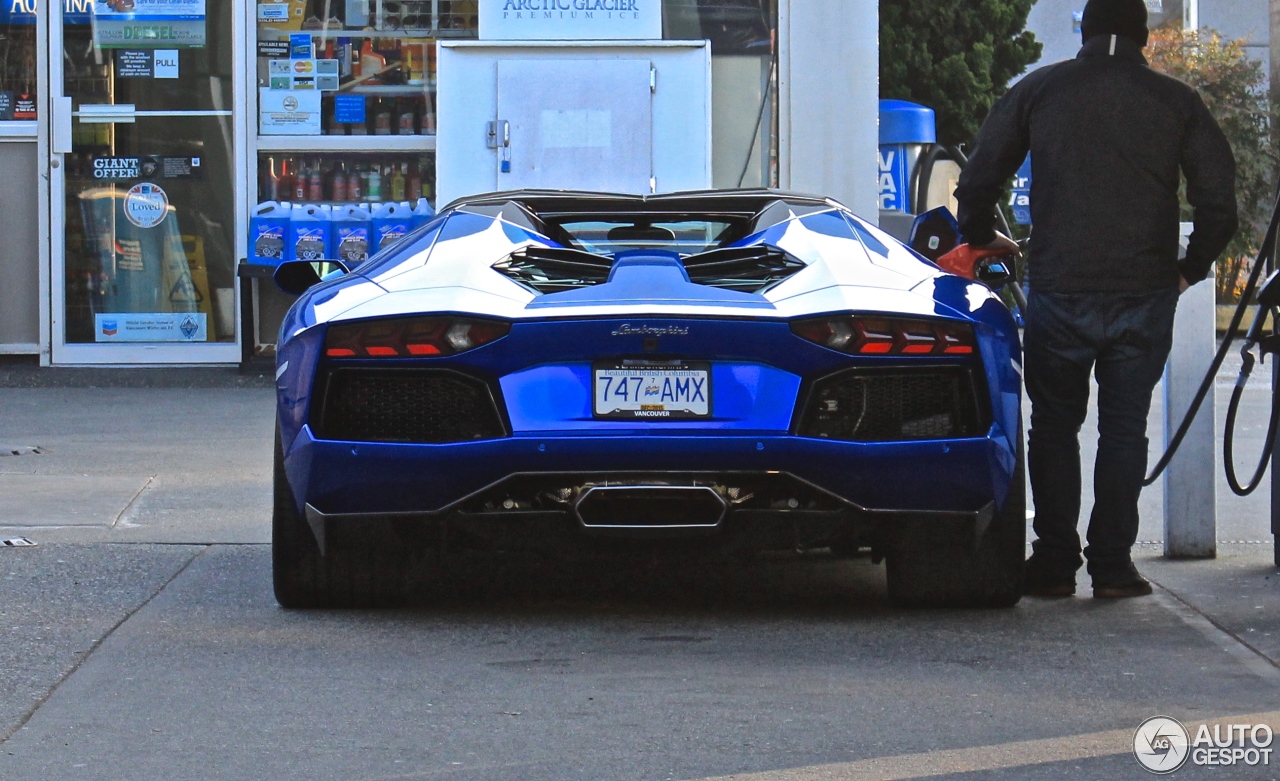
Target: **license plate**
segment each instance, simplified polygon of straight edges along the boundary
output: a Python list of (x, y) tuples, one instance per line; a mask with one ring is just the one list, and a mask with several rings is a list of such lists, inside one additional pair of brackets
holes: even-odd
[(664, 420), (702, 418), (710, 417), (710, 364), (650, 365), (630, 366), (614, 364), (594, 367), (594, 413), (596, 417), (607, 418)]

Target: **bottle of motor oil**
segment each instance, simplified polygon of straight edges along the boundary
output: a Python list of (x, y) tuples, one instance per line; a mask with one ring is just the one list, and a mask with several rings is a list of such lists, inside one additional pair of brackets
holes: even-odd
[(406, 198), (412, 203), (416, 203), (422, 196), (422, 182), (417, 163), (411, 163), (406, 185)]
[(308, 199), (314, 201), (320, 201), (324, 200), (323, 176), (322, 174), (320, 160), (313, 160), (313, 165), (309, 173), (308, 180)]
[(347, 179), (345, 163), (340, 163), (334, 167), (330, 189), (331, 195), (331, 199), (336, 202), (344, 202), (348, 200)]
[(292, 194), (295, 201), (300, 203), (308, 199), (308, 185), (310, 174), (307, 168), (305, 159), (296, 171), (296, 175), (293, 181), (293, 186), (294, 190)]
[(354, 167), (349, 174), (347, 178), (347, 200), (358, 202), (363, 201), (364, 193), (363, 181), (358, 167)]
[(293, 259), (287, 239), (289, 233), (291, 205), (287, 202), (268, 201), (259, 204), (251, 211), (249, 244), (253, 262), (271, 264)]
[(403, 201), (406, 197), (406, 178), (408, 163), (402, 162), (397, 170), (393, 165), (394, 172), (391, 181), (391, 199), (395, 201)]

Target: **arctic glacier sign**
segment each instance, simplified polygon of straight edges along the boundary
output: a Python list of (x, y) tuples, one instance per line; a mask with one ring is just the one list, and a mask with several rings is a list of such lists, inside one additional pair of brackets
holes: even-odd
[(484, 40), (658, 40), (663, 38), (661, 0), (480, 0), (479, 37)]

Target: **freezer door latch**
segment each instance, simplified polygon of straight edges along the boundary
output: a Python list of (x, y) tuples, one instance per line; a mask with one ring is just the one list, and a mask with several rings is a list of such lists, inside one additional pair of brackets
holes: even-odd
[(500, 165), (499, 169), (501, 173), (511, 173), (511, 134), (509, 121), (499, 119), (487, 123), (486, 143), (489, 149), (500, 150)]
[(491, 149), (497, 149), (510, 146), (510, 125), (509, 121), (503, 120), (496, 120), (487, 122), (486, 143), (487, 147)]

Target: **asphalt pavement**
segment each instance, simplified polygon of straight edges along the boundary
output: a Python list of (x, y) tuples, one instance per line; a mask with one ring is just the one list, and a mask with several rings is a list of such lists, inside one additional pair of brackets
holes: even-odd
[[(1167, 714), (1191, 725), (1265, 723), (1280, 731), (1280, 573), (1273, 565), (1266, 489), (1244, 501), (1219, 488), (1219, 558), (1210, 561), (1161, 559), (1160, 491), (1146, 491), (1138, 566), (1159, 585), (1155, 597), (1114, 602), (1089, 600), (1086, 577), (1075, 600), (1030, 600), (1004, 611), (900, 611), (886, 604), (882, 566), (815, 553), (768, 557), (748, 564), (648, 561), (569, 564), (517, 556), (468, 556), (450, 560), (411, 608), (387, 611), (283, 611), (271, 598), (269, 538), (272, 391), (228, 378), (226, 382), (147, 382), (153, 387), (103, 387), (91, 378), (76, 387), (0, 387), (0, 457), (0, 539), (27, 538), (37, 545), (0, 549), (0, 779), (41, 779), (737, 779), (789, 781), (828, 779), (1147, 779), (1130, 748), (1135, 728), (1148, 717)], [(1280, 779), (1280, 757), (1267, 766), (1183, 767), (1172, 777), (1192, 779)], [(1257, 453), (1270, 392), (1261, 376), (1248, 393), (1241, 454)]]

